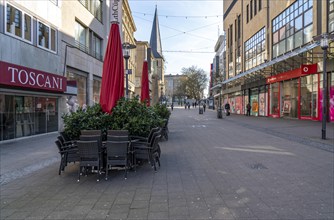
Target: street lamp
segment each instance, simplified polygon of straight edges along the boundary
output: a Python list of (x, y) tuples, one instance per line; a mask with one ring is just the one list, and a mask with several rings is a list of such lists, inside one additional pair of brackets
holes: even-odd
[(126, 74), (125, 72), (126, 76), (126, 96), (127, 100), (129, 98), (128, 85), (128, 76), (129, 72), (128, 65), (128, 61), (130, 57), (130, 50), (136, 48), (136, 46), (126, 42), (127, 43), (123, 43), (122, 48), (123, 46), (123, 56), (126, 61)]
[(327, 73), (326, 66), (327, 54), (327, 50), (329, 46), (329, 41), (334, 39), (334, 34), (323, 33), (323, 34), (313, 37), (313, 40), (318, 41), (320, 41), (320, 46), (323, 51), (323, 81), (322, 106), (322, 139), (326, 139), (326, 131), (327, 113), (327, 89), (328, 91), (327, 84)]

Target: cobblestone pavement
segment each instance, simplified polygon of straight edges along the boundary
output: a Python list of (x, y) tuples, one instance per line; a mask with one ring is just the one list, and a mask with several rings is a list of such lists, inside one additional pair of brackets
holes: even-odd
[(81, 178), (80, 183), (76, 181), (78, 165), (70, 164), (62, 175), (58, 175), (59, 158), (54, 142), (57, 133), (0, 144), (1, 167), (0, 198), (1, 203), (0, 219), (318, 219), (334, 219), (334, 186), (333, 182), (334, 164), (333, 146), (334, 142), (334, 123), (327, 125), (327, 140), (321, 140), (321, 122), (251, 117), (232, 115), (224, 119), (217, 119), (215, 111), (209, 110), (200, 115), (197, 109), (174, 108), (169, 123), (169, 140), (160, 143), (162, 151), (161, 160), (161, 168), (155, 173), (147, 163), (140, 167), (134, 172), (130, 172), (126, 181), (123, 177), (123, 172), (113, 171), (107, 181), (96, 182), (96, 175), (90, 175)]

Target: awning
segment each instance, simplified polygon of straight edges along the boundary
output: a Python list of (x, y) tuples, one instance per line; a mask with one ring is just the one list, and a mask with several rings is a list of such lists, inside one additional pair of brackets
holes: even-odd
[[(312, 49), (320, 45), (319, 44), (317, 41), (317, 43), (313, 43), (302, 47), (278, 57), (272, 60), (261, 64), (257, 66), (229, 79), (222, 82), (220, 83), (222, 84), (226, 84), (233, 81), (250, 74), (263, 69), (267, 67), (271, 66), (277, 63), (285, 60)], [(218, 85), (217, 83), (216, 87)], [(213, 86), (212, 89), (214, 88)]]
[(219, 83), (218, 83), (214, 86), (211, 88), (209, 89), (212, 90), (213, 90), (221, 88), (222, 84), (220, 81)]

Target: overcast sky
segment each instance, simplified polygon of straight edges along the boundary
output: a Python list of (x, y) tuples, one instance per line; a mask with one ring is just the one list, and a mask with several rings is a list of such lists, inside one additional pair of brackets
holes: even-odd
[[(137, 29), (135, 33), (135, 38), (139, 41), (149, 41), (151, 32), (155, 8), (157, 5), (163, 54), (165, 58), (166, 64), (165, 74), (180, 74), (183, 67), (198, 66), (196, 67), (203, 69), (208, 75), (210, 70), (210, 65), (214, 57), (214, 47), (217, 41), (219, 33), (223, 34), (223, 0), (210, 1), (202, 0), (192, 0), (185, 1), (179, 0), (175, 1), (171, 0), (128, 0)], [(192, 51), (201, 53), (189, 53)], [(187, 51), (185, 52), (176, 52), (178, 51)]]

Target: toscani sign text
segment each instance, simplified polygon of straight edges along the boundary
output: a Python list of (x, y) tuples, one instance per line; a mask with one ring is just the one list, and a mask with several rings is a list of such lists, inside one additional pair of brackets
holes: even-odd
[(22, 87), (42, 90), (46, 90), (56, 92), (64, 92), (66, 89), (66, 84), (67, 82), (65, 77), (54, 74), (52, 74), (33, 69), (21, 66), (0, 61), (0, 84), (9, 86)]

